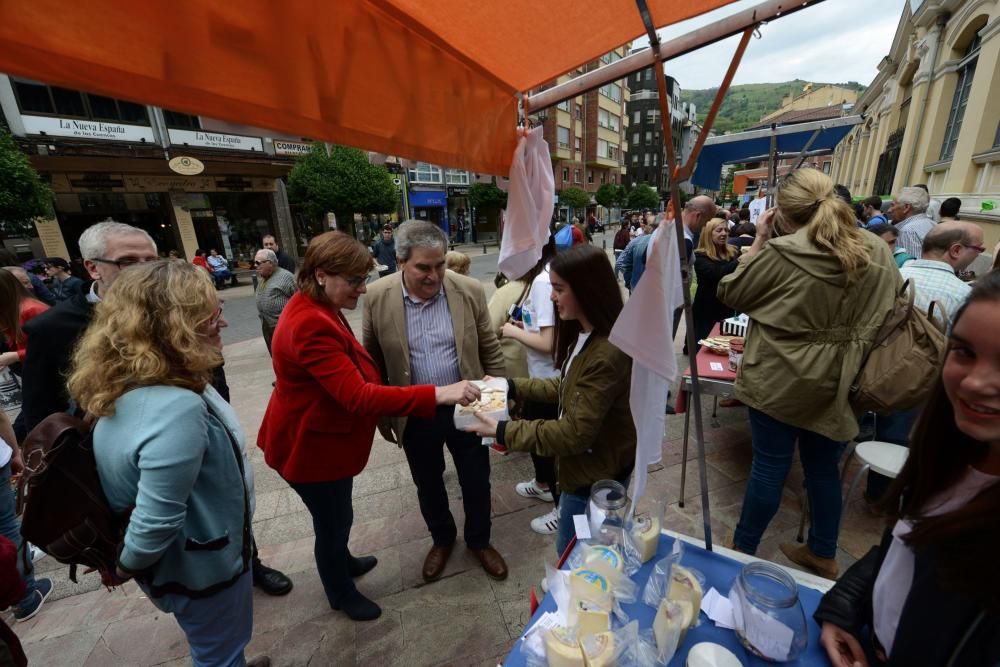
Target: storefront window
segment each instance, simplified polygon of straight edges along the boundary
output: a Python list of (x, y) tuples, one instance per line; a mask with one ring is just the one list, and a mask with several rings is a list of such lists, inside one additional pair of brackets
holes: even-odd
[(463, 170), (449, 169), (446, 173), (446, 181), (448, 185), (468, 185), (470, 181), (469, 172)]
[(164, 121), (168, 128), (187, 129), (201, 129), (199, 117), (163, 109)]
[(22, 79), (11, 79), (20, 109), (25, 114), (37, 113), (98, 120), (123, 122), (137, 124), (148, 124), (146, 106), (117, 99), (44, 84), (39, 82)]
[(428, 183), (441, 184), (444, 180), (442, 168), (423, 162), (418, 162), (416, 168), (409, 169), (409, 177), (411, 182), (420, 183)]

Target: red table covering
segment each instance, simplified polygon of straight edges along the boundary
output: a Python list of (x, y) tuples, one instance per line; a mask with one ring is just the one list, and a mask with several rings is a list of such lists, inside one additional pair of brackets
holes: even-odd
[[(729, 370), (728, 357), (711, 352), (708, 348), (702, 346), (696, 356), (696, 362), (699, 378), (703, 378), (731, 382), (735, 382), (737, 372)], [(686, 411), (688, 395), (685, 383), (682, 382), (677, 398), (675, 409), (677, 415)], [(720, 336), (721, 324), (717, 323), (710, 332), (710, 337)], [(713, 362), (722, 364), (723, 371), (713, 370), (711, 366)], [(683, 373), (683, 378), (690, 378), (690, 367)]]

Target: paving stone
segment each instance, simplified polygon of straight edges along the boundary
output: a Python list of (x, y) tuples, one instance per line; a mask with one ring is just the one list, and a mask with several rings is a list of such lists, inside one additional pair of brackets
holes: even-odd
[(101, 638), (102, 628), (91, 628), (36, 642), (26, 642), (22, 640), (22, 646), (30, 665), (41, 665), (47, 667), (78, 667), (85, 662)]
[(149, 608), (153, 613), (130, 617), (110, 624), (103, 634), (103, 640), (110, 652), (119, 658), (124, 665), (153, 665), (189, 655), (189, 648), (184, 635), (173, 616), (157, 611), (150, 604)]

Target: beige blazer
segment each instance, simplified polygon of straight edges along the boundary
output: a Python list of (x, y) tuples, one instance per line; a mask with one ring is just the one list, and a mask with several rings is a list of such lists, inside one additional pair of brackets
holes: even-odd
[[(446, 271), (444, 281), (445, 293), (451, 315), (461, 378), (469, 380), (481, 379), (485, 375), (505, 377), (504, 358), (495, 332), (492, 327), (483, 287), (477, 280)], [(407, 386), (411, 385), (410, 358), (400, 271), (384, 277), (369, 285), (364, 302), (362, 337), (363, 344), (378, 365), (385, 383), (394, 386)], [(401, 445), (407, 419), (403, 416), (379, 420), (379, 431), (387, 440)]]

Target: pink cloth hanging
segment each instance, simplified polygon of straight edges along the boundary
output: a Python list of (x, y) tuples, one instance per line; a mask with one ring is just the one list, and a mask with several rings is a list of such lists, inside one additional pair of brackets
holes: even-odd
[(532, 130), (518, 129), (519, 137), (510, 172), (508, 200), (497, 269), (511, 280), (520, 278), (537, 263), (549, 236), (549, 226), (554, 208), (554, 180), (548, 143), (544, 140), (542, 126)]

